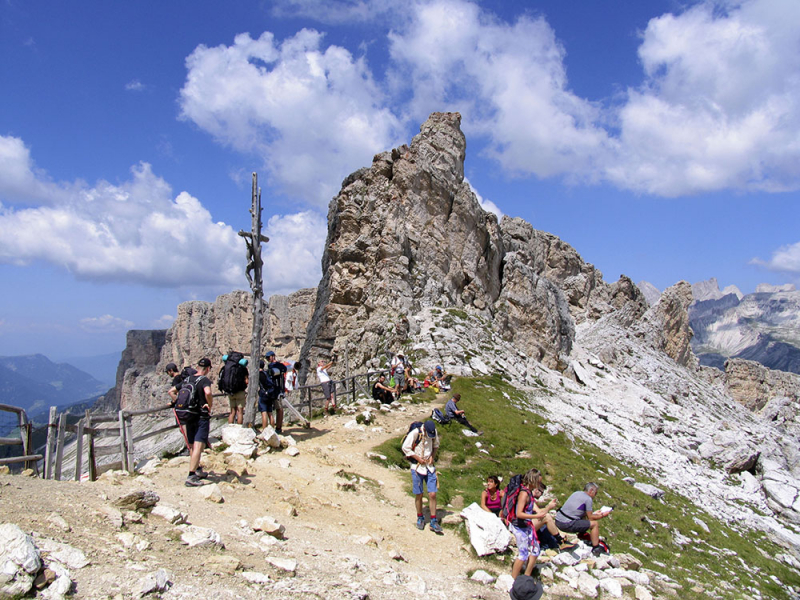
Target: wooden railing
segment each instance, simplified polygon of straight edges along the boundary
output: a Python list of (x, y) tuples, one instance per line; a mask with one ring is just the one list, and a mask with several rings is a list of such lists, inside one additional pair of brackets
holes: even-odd
[[(0, 459), (0, 464), (25, 462), (26, 466), (37, 467), (37, 461), (44, 460), (44, 477), (48, 479), (62, 479), (66, 433), (75, 434), (75, 457), (74, 480), (79, 481), (84, 477), (84, 445), (88, 479), (94, 481), (98, 475), (98, 458), (106, 456), (120, 456), (119, 460), (104, 464), (105, 469), (116, 467), (133, 472), (135, 465), (136, 444), (148, 438), (169, 433), (180, 427), (175, 419), (168, 425), (133, 437), (133, 418), (165, 413), (164, 418), (171, 416), (172, 406), (167, 404), (152, 408), (137, 410), (120, 410), (115, 413), (92, 413), (88, 410), (76, 424), (67, 424), (67, 413), (57, 414), (56, 406), (50, 408), (44, 454), (31, 454), (31, 425), (24, 410), (15, 406), (0, 405), (0, 409), (18, 413), (20, 438), (0, 438), (0, 445), (23, 445), (23, 456), (11, 458)], [(337, 406), (356, 401), (359, 392), (371, 397), (371, 381), (375, 376), (388, 373), (386, 369), (353, 375), (333, 382), (332, 395)], [(325, 399), (321, 383), (301, 385), (284, 400), (286, 409), (310, 426), (301, 413), (305, 410), (308, 420), (312, 417), (316, 406), (321, 408)], [(115, 443), (99, 445), (94, 442), (101, 438), (117, 438)], [(227, 419), (229, 412), (211, 415), (212, 420)], [(217, 398), (226, 394), (214, 394)]]
[(25, 462), (25, 468), (36, 468), (36, 461), (41, 460), (43, 455), (35, 454), (31, 454), (31, 450), (32, 428), (24, 409), (15, 406), (0, 404), (0, 411), (11, 412), (16, 413), (18, 417), (18, 423), (19, 437), (4, 437), (0, 438), (0, 446), (22, 446), (22, 456), (14, 457), (0, 458), (0, 465), (12, 464), (21, 462)]

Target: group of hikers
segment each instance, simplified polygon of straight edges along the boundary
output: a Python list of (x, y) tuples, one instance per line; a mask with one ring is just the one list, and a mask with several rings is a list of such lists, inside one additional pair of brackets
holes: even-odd
[[(593, 501), (600, 487), (596, 483), (588, 482), (581, 491), (574, 492), (557, 511), (554, 517), (550, 512), (557, 507), (557, 500), (553, 498), (543, 506), (539, 506), (539, 501), (546, 489), (540, 470), (532, 468), (523, 475), (513, 475), (505, 488), (500, 488), (500, 479), (494, 475), (488, 477), (486, 487), (481, 496), (481, 507), (501, 519), (516, 541), (518, 553), (512, 567), (512, 578), (520, 581), (517, 595), (511, 597), (530, 598), (524, 590), (535, 590), (521, 574), (529, 579), (543, 547), (564, 551), (573, 549), (576, 545), (567, 543), (561, 532), (575, 534), (592, 546), (592, 554), (596, 556), (608, 552), (608, 547), (600, 540), (599, 521), (610, 514), (611, 510), (594, 510)], [(430, 530), (438, 534), (444, 533), (437, 516), (438, 475), (435, 464), (440, 443), (436, 420), (432, 418), (424, 422), (415, 422), (411, 424), (401, 446), (403, 454), (409, 462), (417, 517), (415, 526), (422, 531), (425, 527), (425, 517), (423, 511), (423, 489), (427, 488), (430, 517)], [(446, 403), (444, 423), (456, 421), (476, 431), (457, 407), (460, 395), (456, 394)], [(441, 411), (435, 408), (432, 417), (438, 416), (441, 424)]]
[[(555, 497), (542, 507), (538, 503), (546, 488), (539, 470), (534, 468), (521, 475), (513, 476), (506, 487), (501, 489), (499, 477), (488, 476), (486, 488), (481, 495), (481, 507), (501, 519), (516, 541), (518, 554), (511, 567), (515, 583), (510, 597), (520, 599), (537, 598), (542, 588), (530, 577), (543, 547), (565, 550), (575, 547), (566, 543), (562, 532), (576, 534), (592, 546), (592, 554), (597, 555), (607, 552), (607, 547), (600, 539), (598, 522), (610, 514), (610, 510), (594, 510), (593, 501), (599, 489), (596, 483), (590, 482), (570, 496), (552, 517), (551, 512), (557, 505)], [(197, 366), (180, 369), (172, 362), (165, 367), (172, 380), (169, 396), (190, 453), (189, 472), (185, 486), (201, 486), (208, 475), (200, 465), (201, 454), (209, 442), (210, 417), (214, 401), (210, 376), (212, 361), (204, 357), (198, 361)], [(440, 444), (437, 424), (459, 423), (478, 436), (483, 434), (468, 421), (464, 410), (457, 408), (462, 396), (456, 392), (446, 403), (444, 413), (434, 408), (431, 420), (412, 423), (402, 442), (402, 453), (409, 460), (416, 511), (416, 527), (424, 531), (423, 490), (427, 489), (430, 517), (430, 530), (441, 535), (443, 531), (437, 516), (438, 475), (435, 464)], [(262, 429), (272, 425), (279, 434), (282, 430), (285, 396), (298, 387), (299, 362), (280, 362), (273, 351), (268, 351), (259, 364), (259, 392), (258, 409), (262, 416)], [(410, 364), (401, 353), (397, 353), (390, 364), (391, 382), (382, 373), (373, 387), (373, 397), (389, 404), (403, 391), (413, 391), (415, 385), (443, 390), (449, 389), (449, 377), (439, 365), (430, 371), (423, 385), (411, 377)], [(248, 383), (247, 361), (241, 353), (231, 352), (224, 356), (217, 383), (219, 389), (226, 394), (230, 405), (229, 422), (242, 424)], [(317, 375), (325, 397), (324, 412), (335, 412), (337, 407), (331, 378), (327, 371), (334, 364), (335, 356), (330, 361), (320, 360), (317, 365)]]

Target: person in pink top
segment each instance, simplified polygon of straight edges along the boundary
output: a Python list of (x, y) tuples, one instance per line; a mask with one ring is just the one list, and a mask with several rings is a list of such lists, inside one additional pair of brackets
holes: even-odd
[(495, 515), (499, 516), (502, 506), (504, 494), (504, 490), (499, 487), (499, 477), (492, 475), (487, 478), (487, 488), (481, 493), (481, 506), (483, 510), (494, 513)]

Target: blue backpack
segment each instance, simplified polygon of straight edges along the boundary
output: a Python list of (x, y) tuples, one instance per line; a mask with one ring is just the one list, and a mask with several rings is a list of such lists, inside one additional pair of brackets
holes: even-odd
[(445, 415), (439, 408), (434, 408), (430, 417), (436, 422), (443, 425), (449, 424), (450, 418)]

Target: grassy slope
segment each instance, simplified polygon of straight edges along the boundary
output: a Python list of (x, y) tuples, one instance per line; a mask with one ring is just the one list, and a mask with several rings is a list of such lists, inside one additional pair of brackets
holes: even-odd
[[(713, 589), (719, 598), (739, 598), (750, 595), (746, 589), (758, 590), (765, 598), (787, 598), (787, 594), (772, 578), (792, 586), (800, 586), (800, 579), (795, 572), (768, 557), (784, 551), (757, 532), (748, 533), (746, 538), (669, 488), (664, 501), (654, 500), (621, 480), (628, 475), (643, 483), (660, 484), (645, 473), (620, 462), (600, 449), (579, 440), (571, 441), (562, 432), (552, 437), (543, 426), (546, 421), (538, 414), (518, 408), (524, 399), (522, 394), (499, 376), (456, 380), (452, 393), (461, 392), (460, 406), (474, 425), (486, 432), (482, 438), (464, 437), (458, 424), (447, 425), (441, 431), (439, 504), (443, 506), (454, 496), (462, 495), (466, 504), (479, 500), (488, 475), (497, 474), (507, 482), (511, 475), (535, 467), (541, 470), (551, 493), (561, 502), (588, 480), (601, 484), (595, 506), (615, 505), (614, 515), (601, 521), (601, 533), (614, 552), (629, 552), (641, 560), (644, 566), (663, 573), (684, 585), (680, 598), (708, 598)], [(404, 468), (408, 465), (399, 449), (402, 441), (399, 437), (382, 445), (377, 450), (388, 457), (387, 463)], [(674, 529), (694, 541), (680, 548), (672, 542)], [(707, 534), (692, 518), (700, 518), (711, 530)], [(474, 445), (477, 440), (489, 451), (491, 460)], [(647, 523), (645, 518), (669, 524), (669, 528)], [(699, 584), (706, 588), (705, 592), (691, 591)], [(516, 457), (526, 451), (532, 458)]]

